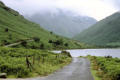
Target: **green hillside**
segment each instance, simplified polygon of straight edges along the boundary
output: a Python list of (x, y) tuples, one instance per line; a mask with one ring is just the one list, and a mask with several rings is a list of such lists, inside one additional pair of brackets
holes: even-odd
[(82, 32), (78, 35), (74, 37), (75, 39), (80, 41), (83, 42), (94, 45), (107, 47), (120, 47), (120, 13), (118, 12), (100, 21), (91, 27)]
[[(17, 12), (12, 9), (7, 7), (1, 2), (0, 3), (0, 46), (3, 46), (14, 43), (21, 42), (21, 45), (17, 46), (13, 46), (16, 47), (23, 47), (30, 48), (47, 49), (55, 49), (59, 48), (57, 49), (64, 48), (80, 48), (80, 45), (78, 44), (74, 41), (70, 40), (66, 38), (60, 37), (56, 35), (52, 32), (49, 32), (43, 29), (37, 24), (34, 23), (27, 20), (21, 15)], [(33, 38), (33, 41), (26, 42), (28, 41), (26, 40), (32, 40)]]

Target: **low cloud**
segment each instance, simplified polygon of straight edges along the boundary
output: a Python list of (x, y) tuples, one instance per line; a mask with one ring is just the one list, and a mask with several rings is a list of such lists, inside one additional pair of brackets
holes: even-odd
[(120, 0), (102, 0), (105, 2), (116, 8), (118, 10), (120, 10)]
[(24, 14), (30, 15), (38, 12), (41, 13), (45, 11), (57, 12), (56, 11), (56, 9), (59, 8), (65, 10), (69, 10), (77, 14), (83, 15), (87, 15), (95, 18), (98, 20), (105, 18), (105, 17), (110, 15), (116, 12), (117, 11), (118, 11), (119, 6), (118, 6), (120, 2), (120, 1), (116, 0), (2, 0), (5, 4), (14, 9), (20, 12), (20, 13), (26, 15)]

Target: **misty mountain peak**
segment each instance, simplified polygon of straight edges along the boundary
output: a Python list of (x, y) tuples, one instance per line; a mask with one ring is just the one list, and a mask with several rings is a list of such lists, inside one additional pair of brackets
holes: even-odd
[(27, 18), (30, 20), (39, 24), (45, 29), (53, 32), (59, 35), (67, 37), (71, 37), (70, 38), (81, 32), (83, 30), (89, 27), (97, 22), (95, 19), (87, 16), (77, 15), (74, 13), (68, 10), (64, 10), (57, 8), (55, 12), (50, 12), (52, 11), (48, 12), (50, 11), (45, 11), (43, 15), (43, 11), (42, 13), (37, 13), (29, 17), (25, 16)]

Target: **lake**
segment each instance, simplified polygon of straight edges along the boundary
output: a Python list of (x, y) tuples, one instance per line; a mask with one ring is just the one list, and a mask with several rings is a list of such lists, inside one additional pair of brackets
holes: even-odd
[[(96, 56), (106, 56), (119, 57), (120, 59), (120, 49), (77, 49), (73, 50), (65, 50), (71, 53), (69, 54), (73, 55), (71, 56), (74, 57), (85, 56), (89, 55)], [(54, 51), (52, 52), (58, 53), (62, 52), (60, 51)]]

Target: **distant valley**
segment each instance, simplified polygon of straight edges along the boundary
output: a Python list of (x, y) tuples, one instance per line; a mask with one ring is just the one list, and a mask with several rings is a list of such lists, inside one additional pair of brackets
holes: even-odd
[(40, 13), (37, 13), (31, 16), (24, 16), (31, 21), (35, 22), (41, 25), (41, 27), (42, 27), (47, 30), (59, 35), (62, 36), (66, 37), (71, 38), (76, 35), (80, 33), (82, 31), (86, 29), (97, 22), (94, 18), (86, 16), (75, 15), (75, 14), (69, 11), (64, 11), (60, 9), (59, 10), (58, 8), (56, 13), (53, 13), (48, 11)]

